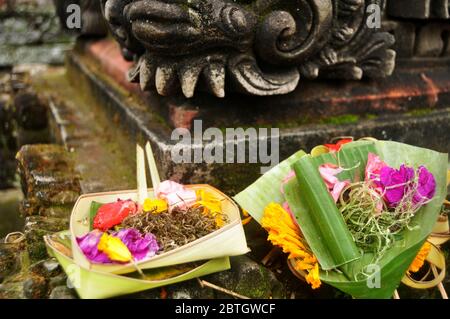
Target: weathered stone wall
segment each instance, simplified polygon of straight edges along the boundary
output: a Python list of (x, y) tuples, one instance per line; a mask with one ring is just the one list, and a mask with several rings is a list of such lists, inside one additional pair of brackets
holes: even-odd
[(52, 3), (50, 0), (2, 0), (0, 3), (0, 66), (9, 66), (20, 63), (41, 63), (62, 64), (64, 61), (64, 55), (66, 51), (70, 49), (73, 43), (73, 37), (62, 31)]
[(50, 232), (55, 232), (67, 229), (71, 208), (81, 192), (79, 178), (74, 169), (72, 161), (68, 152), (61, 146), (50, 144), (39, 144), (35, 145), (27, 145), (23, 146), (17, 155), (18, 165), (21, 181), (22, 188), (25, 198), (21, 207), (21, 213), (25, 218), (25, 228), (24, 232), (27, 240), (27, 247), (31, 260), (36, 261), (45, 258), (47, 254), (42, 238), (46, 234)]

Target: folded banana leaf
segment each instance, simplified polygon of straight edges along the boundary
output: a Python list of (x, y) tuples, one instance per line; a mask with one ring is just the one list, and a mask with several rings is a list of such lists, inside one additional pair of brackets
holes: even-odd
[(273, 202), (281, 204), (285, 202), (284, 196), (280, 191), (283, 179), (285, 179), (289, 172), (292, 170), (291, 165), (304, 156), (307, 155), (304, 151), (299, 151), (287, 159), (271, 169), (255, 182), (244, 190), (232, 198), (244, 209), (249, 212), (254, 219), (260, 222), (263, 216), (265, 207), (269, 204)]
[[(285, 188), (285, 194), (288, 202), (294, 215), (298, 221), (304, 237), (317, 258), (323, 270), (331, 270), (360, 258), (361, 254), (355, 243), (351, 234), (347, 227), (343, 218), (331, 196), (329, 196), (327, 188), (318, 171), (318, 167), (315, 163), (314, 158), (308, 155), (296, 162), (293, 166), (297, 178), (292, 180)], [(342, 269), (347, 276), (346, 269)]]
[[(371, 142), (365, 141), (347, 144), (336, 155), (326, 154), (317, 157), (301, 156), (292, 167), (297, 170), (297, 178), (288, 183), (285, 188), (285, 193), (291, 209), (298, 220), (301, 228), (311, 248), (318, 259), (323, 269), (336, 266), (334, 270), (322, 270), (320, 274), (321, 280), (357, 298), (390, 298), (422, 245), (431, 232), (439, 214), (446, 192), (446, 175), (448, 155), (425, 149), (394, 142), (384, 141)], [(342, 172), (339, 176), (340, 180), (349, 179), (355, 181), (363, 179), (369, 151), (378, 154), (389, 166), (398, 167), (402, 164), (417, 167), (423, 164), (435, 176), (437, 187), (435, 196), (431, 202), (421, 208), (410, 223), (419, 226), (410, 230), (404, 230), (401, 234), (401, 239), (383, 256), (374, 270), (373, 276), (379, 276), (379, 285), (371, 285), (372, 277), (366, 278), (360, 274), (373, 260), (373, 255), (367, 253), (352, 261), (353, 244), (349, 242), (348, 234), (335, 214), (335, 210), (330, 205), (330, 196), (326, 188), (317, 184), (320, 175), (318, 171), (319, 164), (334, 163), (346, 168), (353, 168)], [(282, 203), (284, 199), (280, 197), (279, 191), (280, 179), (272, 179), (275, 175), (286, 176), (289, 169), (285, 161), (272, 170), (272, 176), (264, 176), (237, 196), (235, 200), (259, 221), (268, 202)], [(249, 203), (254, 197), (258, 198), (257, 202)], [(341, 264), (346, 258), (349, 262)]]
[(139, 274), (118, 275), (89, 269), (79, 265), (74, 261), (72, 255), (71, 239), (70, 231), (63, 231), (44, 238), (49, 254), (56, 258), (68, 276), (72, 284), (81, 298), (86, 299), (94, 299), (109, 298), (138, 292), (154, 288), (165, 286), (222, 271), (230, 269), (229, 257), (217, 258), (211, 260), (168, 267), (158, 268), (144, 271), (146, 279), (142, 279)]

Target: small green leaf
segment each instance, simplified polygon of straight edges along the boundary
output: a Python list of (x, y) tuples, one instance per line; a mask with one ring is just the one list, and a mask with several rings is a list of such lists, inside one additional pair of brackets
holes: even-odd
[(89, 229), (92, 230), (93, 230), (93, 227), (94, 219), (97, 214), (99, 208), (103, 205), (105, 204), (93, 201), (91, 204), (89, 214)]

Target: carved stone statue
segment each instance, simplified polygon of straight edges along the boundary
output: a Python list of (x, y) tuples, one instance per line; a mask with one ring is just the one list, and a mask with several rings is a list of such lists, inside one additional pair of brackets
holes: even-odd
[(334, 79), (359, 80), (365, 77), (375, 78), (388, 76), (394, 71), (395, 51), (389, 48), (394, 44), (394, 36), (368, 25), (367, 19), (372, 12), (368, 9), (371, 4), (383, 8), (383, 0), (101, 0), (102, 10), (113, 34), (122, 47), (125, 58), (136, 61), (135, 67), (129, 72), (129, 80), (140, 83), (142, 90), (156, 89), (160, 95), (172, 94), (181, 90), (186, 97), (192, 97), (196, 90), (205, 90), (219, 97), (224, 97), (226, 90), (261, 96), (267, 95), (286, 94), (297, 88), (301, 79), (329, 78)]

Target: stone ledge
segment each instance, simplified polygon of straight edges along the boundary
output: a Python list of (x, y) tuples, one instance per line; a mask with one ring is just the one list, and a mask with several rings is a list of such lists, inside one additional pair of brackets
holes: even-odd
[(111, 81), (138, 98), (142, 99), (148, 108), (161, 115), (172, 128), (179, 127), (191, 128), (193, 119), (202, 118), (208, 126), (227, 127), (231, 124), (245, 127), (257, 125), (268, 126), (298, 127), (304, 124), (325, 122), (330, 118), (351, 114), (362, 118), (384, 114), (399, 114), (412, 111), (418, 108), (427, 109), (444, 108), (450, 106), (450, 81), (448, 77), (450, 70), (448, 64), (436, 66), (405, 68), (398, 68), (392, 76), (381, 80), (343, 81), (303, 81), (293, 93), (284, 96), (260, 97), (230, 94), (223, 100), (199, 93), (194, 99), (187, 99), (181, 96), (162, 97), (153, 92), (141, 92), (138, 85), (126, 82), (126, 74), (131, 65), (122, 58), (118, 45), (110, 39), (92, 42), (79, 42), (76, 53), (71, 55), (70, 60), (85, 58), (83, 63), (88, 64), (89, 61), (98, 66), (98, 73), (105, 74)]

